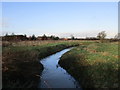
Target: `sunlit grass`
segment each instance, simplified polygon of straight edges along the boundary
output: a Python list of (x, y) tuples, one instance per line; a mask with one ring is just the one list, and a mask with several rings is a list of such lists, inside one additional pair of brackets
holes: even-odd
[(59, 62), (61, 66), (67, 70), (70, 73), (79, 81), (82, 86), (83, 87), (87, 87), (104, 88), (114, 88), (118, 87), (118, 62), (119, 64), (118, 57), (118, 43), (93, 43), (89, 44), (84, 44), (80, 46), (73, 49), (67, 53), (62, 56), (60, 62)]

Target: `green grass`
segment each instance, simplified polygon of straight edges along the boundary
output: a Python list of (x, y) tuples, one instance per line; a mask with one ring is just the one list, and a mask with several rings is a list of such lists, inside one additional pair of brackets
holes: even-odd
[[(3, 88), (23, 88), (32, 87), (36, 88), (38, 84), (40, 77), (38, 77), (42, 71), (43, 69), (42, 63), (41, 65), (39, 62), (39, 60), (57, 52), (66, 48), (78, 45), (78, 42), (67, 42), (63, 41), (63, 42), (60, 41), (53, 43), (53, 41), (41, 42), (43, 44), (37, 44), (37, 42), (35, 42), (36, 44), (35, 46), (34, 43), (33, 42), (29, 42), (34, 44), (28, 45), (28, 44), (27, 40), (24, 44), (21, 44), (21, 46), (16, 44), (15, 45), (11, 44), (9, 46), (8, 41), (7, 43), (8, 45), (4, 45), (2, 49), (2, 64), (3, 82)], [(26, 46), (25, 44), (26, 43), (27, 43)]]
[(79, 81), (80, 85), (84, 88), (117, 88), (118, 86), (118, 68), (118, 63), (120, 63), (118, 60), (118, 43), (90, 43), (88, 44), (83, 44), (80, 46), (73, 49), (62, 56), (60, 61), (59, 62), (60, 65), (64, 68)]

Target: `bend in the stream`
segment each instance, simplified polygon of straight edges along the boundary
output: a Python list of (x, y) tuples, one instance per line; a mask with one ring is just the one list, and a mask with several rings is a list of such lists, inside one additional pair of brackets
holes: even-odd
[(40, 82), (38, 88), (80, 88), (80, 86), (76, 80), (69, 74), (67, 73), (65, 69), (61, 68), (58, 64), (58, 60), (59, 61), (61, 56), (65, 53), (72, 49), (73, 48), (67, 48), (69, 49), (65, 49), (59, 52), (57, 52), (57, 53), (47, 57), (39, 61), (43, 64), (44, 68), (44, 69), (40, 78)]

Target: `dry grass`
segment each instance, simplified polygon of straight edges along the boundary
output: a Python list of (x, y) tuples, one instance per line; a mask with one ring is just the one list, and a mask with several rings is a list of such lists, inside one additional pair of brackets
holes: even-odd
[(4, 48), (5, 45), (6, 46), (35, 46), (48, 44), (53, 43), (63, 42), (61, 41), (49, 40), (50, 41), (46, 40), (45, 40), (43, 41), (16, 41), (12, 42), (14, 41), (8, 42), (10, 41), (3, 41), (2, 43)]

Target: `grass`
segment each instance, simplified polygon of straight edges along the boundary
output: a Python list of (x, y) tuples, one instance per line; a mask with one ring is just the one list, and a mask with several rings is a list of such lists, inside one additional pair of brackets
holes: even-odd
[(60, 65), (68, 71), (71, 75), (75, 77), (75, 79), (79, 81), (80, 85), (84, 88), (118, 88), (119, 85), (117, 84), (119, 83), (118, 78), (118, 74), (120, 71), (117, 69), (119, 68), (118, 63), (120, 63), (118, 60), (118, 43), (89, 43), (87, 44), (85, 43), (80, 46), (73, 49), (62, 56), (60, 61), (59, 62)]
[(57, 52), (63, 49), (74, 46), (78, 45), (78, 42), (70, 41), (71, 42), (61, 41), (39, 41), (26, 41), (22, 42), (3, 42), (2, 55), (2, 73), (3, 75), (2, 80), (3, 84), (3, 88), (37, 88), (38, 83), (40, 79), (40, 77), (38, 77), (41, 73), (43, 69), (43, 67), (41, 63), (39, 63), (39, 60)]

